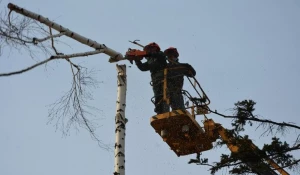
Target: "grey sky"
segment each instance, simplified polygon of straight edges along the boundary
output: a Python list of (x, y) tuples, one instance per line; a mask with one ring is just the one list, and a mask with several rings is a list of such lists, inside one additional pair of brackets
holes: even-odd
[[(135, 48), (128, 40), (140, 39), (143, 44), (155, 41), (164, 49), (170, 46), (177, 47), (180, 53), (180, 61), (192, 64), (197, 72), (197, 77), (212, 102), (210, 108), (230, 115), (229, 109), (239, 100), (252, 99), (257, 102), (256, 113), (266, 118), (279, 121), (300, 123), (298, 111), (300, 104), (299, 98), (300, 80), (299, 58), (300, 54), (300, 1), (294, 0), (251, 0), (203, 1), (198, 0), (182, 1), (160, 0), (142, 1), (135, 0), (119, 1), (115, 0), (105, 1), (40, 0), (2, 0), (0, 10), (4, 10), (9, 2), (40, 14), (78, 33), (123, 53), (130, 47)], [(33, 70), (25, 74), (0, 79), (0, 108), (2, 121), (0, 125), (0, 175), (80, 175), (87, 174), (92, 175), (113, 174), (114, 153), (101, 150), (84, 129), (77, 133), (73, 130), (70, 136), (62, 139), (60, 131), (55, 132), (54, 125), (46, 125), (47, 119), (48, 105), (54, 102), (71, 87), (71, 74), (69, 65), (62, 61), (57, 61)], [(153, 105), (150, 100), (153, 95), (150, 85), (150, 73), (140, 71), (133, 65), (127, 68), (128, 82), (126, 116), (129, 120), (127, 125), (126, 150), (126, 174), (131, 175), (144, 174), (173, 175), (192, 174), (209, 174), (208, 168), (187, 164), (188, 160), (194, 156), (177, 157), (154, 131), (150, 125), (150, 118), (153, 114)], [(114, 144), (114, 124), (116, 93), (117, 93), (115, 64), (108, 63), (108, 56), (102, 54), (94, 56), (76, 59), (76, 63), (81, 63), (86, 67), (100, 70), (96, 77), (103, 82), (94, 92), (94, 99), (90, 104), (102, 109), (98, 123), (102, 126), (96, 131), (103, 141), (110, 144)], [(4, 50), (0, 60), (0, 72), (7, 72), (31, 65), (34, 61), (27, 55), (14, 52), (8, 58), (8, 50)], [(64, 39), (72, 48), (65, 46), (59, 47), (60, 51), (68, 53), (92, 50), (86, 46), (69, 39)], [(259, 132), (254, 134), (255, 128), (249, 128), (248, 134), (259, 147), (269, 138), (259, 137)], [(203, 154), (213, 160), (217, 160), (221, 151), (228, 152), (227, 148), (219, 150), (211, 150)], [(230, 127), (230, 121), (214, 115), (209, 116), (226, 127)], [(130, 65), (127, 61), (118, 63)], [(217, 174), (227, 174), (224, 170)], [(41, 55), (40, 60), (46, 59)], [(292, 129), (289, 134), (293, 136)]]

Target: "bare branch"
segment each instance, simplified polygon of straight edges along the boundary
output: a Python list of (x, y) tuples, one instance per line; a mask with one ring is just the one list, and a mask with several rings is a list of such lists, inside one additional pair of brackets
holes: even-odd
[(78, 126), (87, 129), (93, 139), (97, 141), (99, 146), (110, 151), (111, 147), (103, 143), (98, 137), (95, 132), (96, 127), (95, 124), (88, 119), (88, 116), (96, 116), (90, 111), (95, 111), (100, 112), (97, 108), (92, 107), (87, 104), (87, 100), (92, 100), (92, 96), (90, 92), (87, 91), (87, 87), (97, 87), (98, 82), (90, 75), (94, 73), (93, 71), (87, 72), (87, 69), (73, 63), (68, 59), (66, 59), (70, 64), (72, 75), (73, 80), (71, 89), (61, 98), (51, 105), (52, 106), (49, 112), (49, 123), (56, 119), (57, 121), (55, 125), (57, 129), (61, 129), (64, 135), (68, 135), (70, 128), (73, 126), (76, 130)]
[[(52, 37), (51, 39), (51, 45), (53, 50), (55, 51), (56, 55), (62, 55), (62, 53), (58, 53), (58, 52), (54, 45), (54, 41)], [(49, 27), (50, 35), (51, 37), (52, 35), (52, 31), (51, 27)]]
[(64, 35), (65, 35), (66, 32), (61, 32), (63, 33), (60, 33), (48, 36), (44, 38), (39, 38), (41, 39), (35, 38), (34, 40), (38, 42), (41, 42), (46, 41), (46, 40), (55, 38), (60, 37)]
[(10, 11), (8, 15), (6, 15), (6, 11), (5, 11), (3, 16), (1, 13), (0, 24), (0, 39), (1, 37), (0, 43), (1, 49), (3, 49), (7, 47), (11, 50), (14, 49), (18, 52), (20, 52), (24, 50), (28, 52), (32, 58), (34, 58), (36, 52), (41, 51), (47, 55), (51, 55), (51, 54), (46, 44), (40, 43), (42, 44), (37, 45), (37, 43), (34, 39), (38, 37), (43, 37), (41, 38), (48, 36), (48, 32), (45, 31), (42, 26), (38, 25), (38, 23), (37, 22), (26, 17), (14, 16)]
[[(242, 118), (245, 120), (254, 121), (263, 123), (267, 123), (276, 125), (281, 126), (285, 126), (297, 129), (300, 129), (300, 126), (295, 125), (291, 123), (281, 122), (282, 123), (278, 122), (277, 122), (270, 120), (264, 119), (260, 119), (256, 117), (253, 116), (252, 118)], [(217, 111), (213, 111), (209, 109), (210, 112), (223, 117), (226, 118), (238, 119), (240, 117), (236, 116), (230, 116), (219, 113)]]
[(66, 55), (58, 55), (52, 56), (49, 58), (45, 60), (35, 64), (31, 66), (21, 70), (7, 73), (0, 73), (0, 77), (5, 76), (9, 76), (23, 73), (33, 69), (50, 61), (56, 59), (66, 59), (78, 57), (88, 56), (98, 54), (104, 52), (101, 50), (97, 50), (95, 51), (86, 52), (82, 53), (78, 53)]
[(50, 61), (54, 59), (54, 58), (51, 57), (45, 60), (35, 64), (31, 66), (21, 70), (7, 73), (0, 73), (0, 77), (5, 76), (9, 76), (23, 73), (33, 69)]

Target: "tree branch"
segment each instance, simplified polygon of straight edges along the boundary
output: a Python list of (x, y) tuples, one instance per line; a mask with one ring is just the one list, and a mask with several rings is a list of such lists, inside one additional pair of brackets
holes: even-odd
[(35, 64), (31, 66), (21, 70), (7, 73), (0, 73), (0, 77), (9, 76), (23, 73), (33, 69), (50, 61), (56, 59), (63, 59), (79, 57), (87, 56), (92, 55), (98, 54), (103, 52), (103, 50), (97, 50), (95, 51), (86, 52), (82, 53), (78, 53), (66, 55), (56, 55), (52, 56), (49, 58), (45, 60)]
[[(280, 126), (285, 126), (297, 129), (300, 129), (300, 126), (299, 126), (289, 123), (284, 122), (280, 123), (281, 122), (275, 122), (271, 120), (262, 119), (258, 119), (258, 118), (253, 116), (252, 118), (242, 118), (243, 120), (254, 121), (259, 122), (272, 124)], [(235, 116), (230, 116), (219, 113), (217, 111), (213, 111), (209, 109), (208, 109), (210, 112), (223, 117), (226, 118), (238, 119), (241, 117)]]
[(9, 76), (23, 73), (28, 71), (34, 69), (34, 68), (44, 64), (54, 59), (51, 57), (47, 59), (31, 66), (21, 70), (7, 73), (0, 73), (0, 77), (5, 76)]
[(64, 35), (65, 35), (66, 32), (62, 32), (57, 34), (46, 36), (48, 37), (37, 39), (39, 38), (36, 38), (32, 39), (37, 42), (41, 42), (46, 41), (46, 40), (55, 38), (60, 37)]

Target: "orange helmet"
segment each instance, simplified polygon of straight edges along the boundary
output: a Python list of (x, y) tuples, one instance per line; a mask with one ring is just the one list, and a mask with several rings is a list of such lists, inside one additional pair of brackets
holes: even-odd
[(174, 55), (176, 58), (179, 57), (179, 54), (176, 48), (172, 47), (170, 47), (164, 51), (164, 54), (167, 55)]
[(158, 44), (154, 42), (150, 43), (144, 47), (144, 50), (146, 50), (150, 48), (157, 48), (158, 51), (160, 51), (160, 48)]

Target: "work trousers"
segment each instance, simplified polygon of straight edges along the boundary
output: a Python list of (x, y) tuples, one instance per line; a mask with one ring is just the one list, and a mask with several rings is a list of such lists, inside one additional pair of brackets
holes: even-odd
[(184, 110), (185, 109), (183, 95), (181, 91), (181, 87), (182, 86), (178, 87), (179, 85), (175, 83), (173, 83), (170, 81), (169, 80), (168, 89), (168, 94), (170, 101), (170, 105), (172, 109), (172, 110), (176, 110), (180, 109)]
[(163, 99), (163, 84), (164, 76), (162, 71), (157, 73), (156, 73), (151, 76), (152, 80), (153, 91), (154, 93), (155, 102), (155, 107), (154, 111), (158, 114), (165, 113), (165, 112), (169, 112), (169, 106), (167, 104)]
[(172, 110), (176, 110), (180, 109), (184, 110), (185, 109), (183, 96), (181, 92), (181, 89), (177, 90), (176, 90), (172, 92), (173, 91), (169, 91), (170, 103), (170, 107), (171, 105)]

